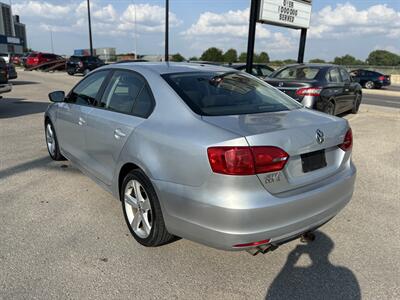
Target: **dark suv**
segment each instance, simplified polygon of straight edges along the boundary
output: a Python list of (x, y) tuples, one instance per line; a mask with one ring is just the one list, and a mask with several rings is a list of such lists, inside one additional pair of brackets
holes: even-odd
[(104, 65), (103, 61), (97, 57), (93, 56), (72, 56), (68, 59), (67, 64), (67, 72), (69, 75), (73, 75), (77, 73), (81, 73), (85, 75), (91, 71), (99, 67)]

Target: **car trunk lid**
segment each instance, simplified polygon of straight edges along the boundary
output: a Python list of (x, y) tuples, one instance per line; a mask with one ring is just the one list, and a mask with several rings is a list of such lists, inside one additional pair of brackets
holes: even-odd
[(267, 78), (265, 81), (269, 84), (277, 88), (289, 96), (299, 101), (300, 97), (296, 95), (296, 91), (302, 88), (312, 87), (316, 85), (317, 81), (315, 80), (291, 80), (285, 79)]
[[(337, 146), (342, 143), (348, 127), (345, 120), (306, 109), (297, 109), (297, 110), (244, 115), (211, 117), (207, 116), (203, 117), (205, 121), (245, 137), (250, 146), (274, 146), (282, 149), (289, 154), (289, 158), (283, 170), (276, 172), (261, 174), (257, 175), (264, 186), (270, 193), (276, 194), (303, 187), (315, 183), (339, 172), (343, 169), (349, 155)], [(317, 140), (322, 132), (322, 141)]]

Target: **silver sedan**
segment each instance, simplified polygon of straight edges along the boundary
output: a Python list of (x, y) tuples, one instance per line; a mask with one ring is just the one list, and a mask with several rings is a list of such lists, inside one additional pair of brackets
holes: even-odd
[(170, 242), (176, 237), (182, 237), (220, 249), (265, 252), (315, 229), (330, 220), (351, 200), (357, 171), (351, 161), (352, 133), (346, 120), (308, 109), (264, 82), (246, 73), (218, 66), (174, 63), (120, 63), (99, 68), (85, 77), (67, 94), (62, 91), (51, 92), (49, 96), (52, 102), (45, 114), (45, 131), (49, 155), (56, 160), (68, 159), (94, 180), (121, 201), (123, 213), (133, 237), (143, 246), (157, 246)]

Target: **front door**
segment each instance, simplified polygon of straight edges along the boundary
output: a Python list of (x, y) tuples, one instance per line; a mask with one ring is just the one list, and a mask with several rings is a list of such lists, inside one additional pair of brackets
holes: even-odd
[(57, 135), (62, 152), (64, 152), (68, 158), (84, 163), (87, 158), (85, 140), (85, 128), (87, 125), (87, 116), (95, 104), (97, 95), (109, 71), (101, 71), (93, 74), (82, 80), (69, 94), (63, 103), (60, 103), (59, 109), (57, 113), (56, 130)]
[(98, 108), (93, 109), (88, 115), (88, 120), (86, 130), (86, 143), (90, 161), (89, 167), (92, 174), (107, 185), (111, 185), (115, 170), (121, 151), (134, 130), (137, 126), (143, 122), (150, 112), (152, 108), (152, 98), (148, 92), (148, 88), (144, 78), (132, 71), (116, 70), (113, 74), (107, 86), (99, 104)]

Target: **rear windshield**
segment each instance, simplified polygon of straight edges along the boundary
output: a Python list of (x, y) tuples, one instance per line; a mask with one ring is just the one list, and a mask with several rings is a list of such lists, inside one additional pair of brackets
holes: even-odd
[(295, 67), (289, 67), (282, 70), (277, 73), (273, 78), (284, 79), (307, 80), (312, 80), (316, 78), (321, 68), (315, 67), (293, 66)]
[(162, 76), (193, 111), (201, 115), (215, 116), (226, 115), (249, 114), (267, 112), (275, 112), (300, 108), (303, 107), (294, 100), (262, 81), (242, 72), (209, 72), (191, 73), (165, 74)]
[(29, 57), (36, 57), (39, 55), (36, 53), (33, 53), (29, 54)]
[(68, 59), (72, 62), (78, 62), (82, 60), (82, 58), (77, 56), (72, 56)]

